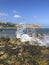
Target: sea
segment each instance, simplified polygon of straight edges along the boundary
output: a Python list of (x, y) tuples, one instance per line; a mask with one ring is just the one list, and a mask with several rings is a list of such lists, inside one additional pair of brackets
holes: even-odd
[[(37, 34), (48, 35), (49, 37), (49, 28), (25, 28), (23, 31), (24, 34), (28, 34), (32, 35), (30, 34), (35, 33), (37, 36)], [(17, 28), (0, 28), (0, 37), (4, 37), (15, 38), (16, 36)], [(19, 31), (18, 30), (18, 32), (19, 32)]]
[[(26, 34), (29, 35), (30, 38), (31, 36), (34, 37), (35, 36), (34, 40), (37, 40), (40, 46), (41, 45), (44, 46), (42, 45), (49, 46), (49, 28), (24, 28), (26, 29), (20, 28), (21, 29), (13, 28), (0, 28), (0, 37), (7, 37), (12, 38), (16, 38), (16, 34), (19, 33), (21, 35), (22, 34)], [(39, 35), (39, 39), (38, 37)], [(25, 36), (26, 36), (27, 35), (25, 35)], [(37, 37), (37, 38), (36, 39), (36, 37)]]

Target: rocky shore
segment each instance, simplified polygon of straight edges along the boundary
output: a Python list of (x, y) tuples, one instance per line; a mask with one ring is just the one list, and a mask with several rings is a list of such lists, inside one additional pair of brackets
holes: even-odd
[[(13, 39), (1, 37), (0, 40), (0, 53), (1, 51), (0, 56), (0, 65), (49, 65), (49, 58), (48, 58), (42, 54), (46, 54), (45, 53), (49, 54), (49, 47), (43, 46), (33, 45), (29, 45), (29, 42), (25, 42), (24, 45), (20, 40), (20, 39), (15, 38)], [(22, 44), (19, 44), (20, 43)]]

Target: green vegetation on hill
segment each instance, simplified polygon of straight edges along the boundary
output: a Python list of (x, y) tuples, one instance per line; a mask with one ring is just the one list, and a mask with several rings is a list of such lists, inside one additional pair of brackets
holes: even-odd
[(3, 22), (0, 22), (0, 27), (16, 27), (16, 24), (8, 22), (7, 23)]

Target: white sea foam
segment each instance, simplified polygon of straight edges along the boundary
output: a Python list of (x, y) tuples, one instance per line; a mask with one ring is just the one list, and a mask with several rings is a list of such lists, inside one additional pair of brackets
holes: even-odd
[(27, 34), (23, 34), (20, 39), (21, 39), (21, 42), (31, 41), (32, 38), (28, 36), (30, 35)]
[(28, 44), (34, 44), (31, 42), (35, 42), (33, 41), (38, 42), (36, 43), (40, 46), (48, 46), (49, 44), (49, 36), (45, 35), (44, 35), (42, 39), (41, 39), (37, 37), (33, 37), (35, 36), (31, 37), (27, 34), (24, 34), (23, 32), (25, 28), (25, 26), (24, 28), (25, 24), (24, 26), (21, 24), (18, 25), (22, 25), (22, 28), (17, 28), (16, 35), (17, 38), (20, 38), (21, 42), (25, 42), (29, 41), (30, 43)]

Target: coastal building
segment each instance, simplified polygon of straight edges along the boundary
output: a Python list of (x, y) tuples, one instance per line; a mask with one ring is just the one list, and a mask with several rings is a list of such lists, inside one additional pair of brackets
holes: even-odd
[(26, 28), (38, 28), (42, 27), (38, 24), (17, 24), (16, 27), (20, 27), (24, 26)]

